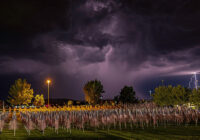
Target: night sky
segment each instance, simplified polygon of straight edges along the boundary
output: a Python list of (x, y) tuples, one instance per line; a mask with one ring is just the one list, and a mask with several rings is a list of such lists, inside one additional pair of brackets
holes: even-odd
[(50, 97), (58, 98), (84, 99), (83, 88), (84, 84), (89, 80), (97, 79), (101, 80), (105, 90), (104, 99), (111, 98), (119, 93), (121, 88), (125, 85), (133, 86), (136, 91), (137, 97), (144, 98), (148, 98), (149, 94), (148, 90), (152, 90), (157, 86), (162, 84), (161, 80), (164, 80), (164, 84), (181, 84), (187, 87), (192, 73), (200, 71), (200, 0), (22, 0), (2, 0), (0, 3), (0, 91), (1, 99), (7, 97), (10, 85), (18, 78), (26, 78), (29, 83), (31, 83), (36, 94), (42, 94), (47, 95), (47, 85), (44, 81), (49, 77), (52, 81), (50, 88)]

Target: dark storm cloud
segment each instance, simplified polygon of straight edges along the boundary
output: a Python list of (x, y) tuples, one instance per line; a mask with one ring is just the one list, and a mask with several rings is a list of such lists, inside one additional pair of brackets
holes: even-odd
[(0, 69), (1, 74), (17, 73), (26, 74), (32, 74), (32, 78), (38, 81), (47, 77), (51, 77), (56, 80), (55, 87), (56, 91), (60, 97), (79, 98), (83, 98), (81, 88), (86, 80), (97, 78), (103, 81), (107, 95), (104, 97), (112, 97), (117, 94), (121, 87), (126, 84), (133, 85), (138, 92), (138, 96), (142, 95), (143, 90), (140, 88), (145, 79), (150, 79), (156, 76), (191, 73), (193, 71), (199, 71), (200, 67), (200, 61), (199, 48), (200, 43), (199, 39), (200, 35), (200, 17), (199, 2), (190, 0), (186, 1), (180, 0), (171, 1), (167, 0), (145, 1), (147, 0), (128, 0), (124, 1), (118, 0), (86, 0), (68, 1), (60, 0), (56, 1), (21, 1), (9, 3), (10, 2), (3, 2), (0, 7), (2, 20), (0, 28)]
[(68, 20), (64, 14), (68, 15), (67, 10), (69, 5), (69, 1), (61, 1), (57, 2), (49, 1), (28, 1), (30, 2), (24, 1), (2, 1), (0, 7), (0, 15), (1, 19), (0, 28), (0, 52), (1, 56), (7, 56), (21, 59), (25, 58), (32, 59), (38, 59), (45, 62), (50, 63), (55, 63), (59, 62), (60, 57), (56, 53), (57, 51), (54, 42), (57, 34), (45, 36), (40, 35), (46, 33), (50, 31), (61, 28), (63, 29), (67, 28)]

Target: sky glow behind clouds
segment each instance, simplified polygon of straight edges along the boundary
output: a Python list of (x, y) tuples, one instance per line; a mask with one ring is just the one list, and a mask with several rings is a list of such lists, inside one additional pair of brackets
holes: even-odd
[[(187, 85), (190, 77), (189, 75), (195, 71), (199, 71), (200, 65), (200, 49), (199, 45), (200, 29), (200, 17), (199, 3), (190, 0), (186, 1), (177, 0), (172, 3), (167, 0), (152, 1), (134, 0), (129, 1), (111, 0), (93, 0), (61, 1), (57, 2), (49, 1), (43, 1), (39, 2), (33, 1), (29, 3), (23, 1), (12, 3), (5, 2), (1, 8), (4, 19), (1, 24), (0, 41), (0, 77), (13, 77), (12, 80), (17, 77), (26, 78), (31, 82), (36, 91), (46, 93), (45, 85), (40, 83), (50, 76), (53, 80), (52, 97), (63, 98), (84, 99), (82, 88), (87, 81), (97, 78), (101, 80), (104, 85), (106, 93), (103, 98), (112, 98), (119, 93), (120, 89), (125, 85), (132, 85), (136, 91), (138, 97), (143, 97), (147, 96), (149, 90), (160, 84), (162, 79), (165, 79), (166, 83)], [(1, 88), (5, 96), (9, 87), (6, 86)], [(9, 80), (6, 84), (12, 84), (14, 81)]]

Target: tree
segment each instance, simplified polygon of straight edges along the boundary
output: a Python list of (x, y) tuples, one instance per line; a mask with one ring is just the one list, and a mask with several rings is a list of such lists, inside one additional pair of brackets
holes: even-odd
[(186, 88), (185, 88), (180, 85), (178, 85), (174, 87), (173, 88), (172, 90), (173, 102), (174, 100), (173, 105), (182, 105), (188, 102), (189, 100), (189, 95), (187, 91), (186, 92)]
[(155, 92), (156, 93), (152, 94), (153, 98), (153, 100), (157, 105), (164, 106), (165, 106), (182, 105), (188, 102), (189, 100), (189, 98), (190, 90), (181, 86), (182, 85), (178, 85), (173, 87), (172, 85), (167, 85), (169, 86), (160, 86), (156, 88), (155, 87)]
[(153, 98), (153, 101), (158, 105), (162, 106), (166, 105), (170, 105), (171, 103), (172, 101), (173, 103), (171, 96), (171, 91), (173, 88), (170, 84), (167, 88), (167, 86), (160, 86), (156, 88), (155, 87), (155, 92), (156, 93), (152, 94)]
[(119, 103), (119, 95), (115, 96), (114, 95), (114, 99), (115, 103)]
[(14, 84), (10, 87), (9, 94), (7, 101), (9, 103), (13, 105), (22, 105), (22, 104), (26, 105), (30, 104), (33, 97), (33, 89), (31, 89), (31, 84), (28, 84), (26, 80), (25, 79), (23, 80), (19, 78), (19, 79), (15, 81), (15, 84)]
[(68, 106), (72, 106), (73, 105), (73, 101), (72, 100), (68, 100), (68, 103), (67, 101)]
[(189, 99), (190, 103), (192, 103), (197, 106), (200, 107), (200, 88), (196, 89), (193, 89), (192, 91), (192, 95), (191, 93)]
[(80, 105), (82, 103), (80, 101), (76, 101), (76, 105)]
[(45, 101), (42, 93), (41, 95), (37, 94), (35, 97), (35, 99), (33, 103), (35, 106), (43, 106), (45, 102)]
[(135, 90), (134, 92), (133, 87), (129, 86), (125, 86), (121, 89), (120, 94), (118, 97), (116, 95), (115, 100), (118, 100), (124, 103), (132, 103), (136, 102), (135, 94)]
[(101, 83), (101, 81), (95, 80), (90, 80), (92, 81), (88, 81), (85, 85), (83, 89), (85, 96), (85, 100), (90, 104), (94, 104), (98, 103), (102, 93), (104, 93), (103, 86)]

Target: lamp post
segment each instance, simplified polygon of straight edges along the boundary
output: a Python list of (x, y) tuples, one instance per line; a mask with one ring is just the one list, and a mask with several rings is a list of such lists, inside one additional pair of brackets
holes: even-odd
[(151, 90), (150, 90), (149, 89), (150, 97), (152, 92)]
[(162, 80), (162, 87), (164, 84), (164, 80)]
[(48, 108), (49, 106), (49, 85), (51, 81), (49, 80), (47, 80), (48, 88)]

